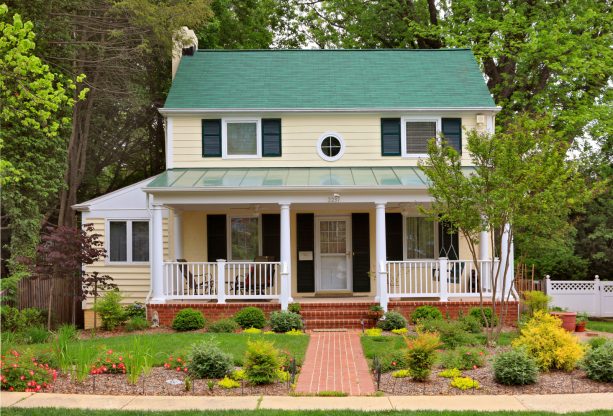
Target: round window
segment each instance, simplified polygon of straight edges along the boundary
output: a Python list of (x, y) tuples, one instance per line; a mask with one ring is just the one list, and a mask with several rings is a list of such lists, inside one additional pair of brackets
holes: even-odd
[(341, 137), (334, 133), (325, 133), (319, 140), (317, 150), (321, 158), (327, 161), (333, 161), (337, 160), (341, 158), (344, 152), (344, 143)]

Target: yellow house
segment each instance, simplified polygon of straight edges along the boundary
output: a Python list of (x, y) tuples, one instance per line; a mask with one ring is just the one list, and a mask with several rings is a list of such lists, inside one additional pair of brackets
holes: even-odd
[[(84, 223), (93, 223), (105, 242), (109, 256), (90, 268), (112, 275), (129, 302), (142, 301), (166, 323), (168, 305), (227, 305), (258, 301), (285, 309), (291, 301), (312, 302), (333, 297), (390, 307), (390, 302), (476, 300), (480, 291), (491, 291), (487, 270), (491, 270), (487, 233), (482, 234), (479, 263), (472, 262), (465, 243), (445, 225), (426, 220), (418, 209), (431, 203), (427, 179), (417, 166), (430, 139), (443, 140), (460, 152), (468, 171), (472, 162), (462, 139), (468, 129), (492, 133), (497, 110), (470, 49), (425, 50), (198, 50), (194, 42), (175, 55), (173, 84), (162, 112), (166, 122), (166, 171), (145, 181), (75, 206), (82, 214)], [(482, 281), (476, 281), (476, 268), (482, 268)]]

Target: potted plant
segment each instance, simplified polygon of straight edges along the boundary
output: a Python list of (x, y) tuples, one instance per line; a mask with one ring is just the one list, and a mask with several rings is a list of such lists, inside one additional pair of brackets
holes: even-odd
[(562, 327), (566, 330), (570, 332), (575, 332), (577, 312), (569, 312), (564, 309), (559, 307), (553, 306), (550, 310), (550, 315), (558, 317), (562, 322)]
[(586, 325), (588, 321), (588, 317), (587, 313), (583, 312), (581, 312), (577, 314), (576, 319), (576, 324), (575, 331), (578, 332), (585, 332)]
[(382, 316), (384, 312), (382, 307), (379, 305), (371, 305), (367, 314), (367, 315), (370, 319), (377, 320)]

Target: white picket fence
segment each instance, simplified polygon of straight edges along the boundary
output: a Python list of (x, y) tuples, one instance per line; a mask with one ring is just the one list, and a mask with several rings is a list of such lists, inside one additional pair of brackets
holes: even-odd
[(570, 311), (583, 312), (594, 317), (613, 317), (613, 281), (600, 281), (597, 275), (593, 281), (555, 281), (546, 276), (545, 283), (545, 291), (552, 299), (551, 305), (567, 309)]

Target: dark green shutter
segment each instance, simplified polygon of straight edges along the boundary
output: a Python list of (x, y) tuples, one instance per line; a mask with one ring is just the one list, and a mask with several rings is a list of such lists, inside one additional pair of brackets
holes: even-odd
[(388, 261), (403, 261), (403, 227), (402, 214), (398, 213), (386, 213), (386, 252)]
[(314, 225), (314, 214), (297, 214), (297, 250), (298, 252), (296, 256), (297, 260), (297, 292), (303, 293), (306, 292), (315, 292), (314, 276), (315, 272), (314, 267), (314, 260), (310, 260), (299, 260), (299, 251), (310, 251), (313, 255), (312, 259), (314, 259), (314, 240), (315, 236)]
[(401, 155), (401, 122), (400, 118), (381, 118), (381, 152), (382, 156), (397, 156)]
[(265, 157), (277, 157), (282, 155), (281, 134), (281, 119), (262, 119), (261, 128), (262, 126), (262, 155)]
[(369, 213), (354, 213), (352, 216), (352, 248), (353, 254), (352, 258), (353, 292), (370, 292), (370, 241)]
[(462, 135), (461, 118), (442, 118), (442, 131), (444, 138), (448, 145), (454, 149), (460, 154), (462, 153)]
[(222, 157), (221, 131), (221, 120), (202, 119), (202, 157)]
[(207, 262), (214, 262), (218, 259), (227, 259), (227, 238), (226, 215), (207, 215)]
[(262, 255), (274, 257), (274, 261), (280, 261), (280, 214), (262, 214)]

